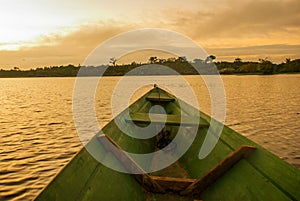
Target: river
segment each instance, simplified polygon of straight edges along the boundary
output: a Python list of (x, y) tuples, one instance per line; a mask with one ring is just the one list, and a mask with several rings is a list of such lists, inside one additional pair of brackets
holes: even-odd
[[(73, 119), (72, 110), (72, 97), (74, 85), (76, 78), (1, 78), (0, 83), (0, 170), (0, 200), (32, 200), (51, 180), (72, 157), (83, 146), (78, 138)], [(296, 167), (300, 169), (300, 74), (293, 75), (251, 76), (244, 76), (226, 75), (222, 77), (226, 94), (226, 117), (225, 124), (264, 147)], [(98, 120), (101, 126), (105, 125), (112, 118), (111, 105), (111, 96), (120, 77), (103, 77), (95, 97), (95, 107)], [(184, 77), (194, 89), (202, 111), (211, 114), (209, 93), (201, 77), (193, 75)], [(148, 90), (149, 86), (141, 89), (132, 96), (132, 101)], [(164, 79), (168, 82), (169, 77), (144, 77), (153, 81)], [(178, 83), (171, 83), (177, 88), (186, 87)], [(96, 130), (87, 126), (86, 132)], [(88, 80), (94, 78), (84, 78)]]

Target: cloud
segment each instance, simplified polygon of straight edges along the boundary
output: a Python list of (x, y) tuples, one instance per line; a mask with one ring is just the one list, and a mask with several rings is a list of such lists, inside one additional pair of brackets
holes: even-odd
[(275, 0), (271, 1), (265, 0), (247, 0), (243, 1), (232, 0), (222, 1), (223, 8), (218, 7), (216, 10), (211, 9), (213, 3), (206, 4), (210, 9), (197, 8), (196, 4), (194, 10), (185, 10), (181, 9), (175, 10), (165, 10), (165, 16), (162, 21), (156, 24), (162, 27), (170, 27), (172, 30), (177, 31), (190, 37), (204, 47), (208, 53), (216, 55), (219, 60), (232, 60), (237, 57), (241, 57), (247, 60), (257, 60), (259, 58), (269, 57), (275, 62), (281, 62), (284, 58), (289, 57), (294, 59), (300, 57), (300, 1), (296, 0), (285, 0), (281, 1)]
[[(83, 62), (87, 55), (98, 45), (102, 42), (120, 33), (139, 28), (152, 27), (170, 29), (188, 36), (206, 49), (208, 53), (216, 55), (219, 60), (232, 60), (236, 57), (242, 57), (243, 59), (256, 60), (267, 56), (276, 62), (282, 61), (284, 57), (289, 57), (293, 59), (299, 58), (300, 46), (300, 0), (275, 0), (271, 1), (263, 0), (247, 0), (243, 1), (231, 0), (223, 0), (218, 4), (219, 1), (207, 1), (199, 3), (193, 0), (193, 4), (189, 6), (174, 8), (168, 7), (156, 8), (155, 12), (152, 10), (140, 10), (140, 18), (135, 20), (130, 18), (131, 21), (125, 22), (127, 19), (109, 20), (101, 20), (74, 28), (67, 34), (54, 34), (46, 36), (41, 36), (38, 40), (39, 46), (29, 47), (29, 43), (19, 50), (12, 50), (0, 51), (0, 67), (5, 69), (18, 66), (22, 69), (32, 68), (53, 65), (63, 65), (71, 63), (76, 65)], [(8, 45), (14, 45), (2, 43), (1, 46)]]
[(106, 22), (99, 22), (96, 24), (92, 24), (79, 27), (77, 30), (66, 35), (54, 34), (47, 36), (43, 36), (38, 39), (41, 45), (33, 47), (23, 47), (18, 50), (5, 50), (0, 51), (0, 68), (7, 69), (17, 66), (23, 69), (33, 68), (53, 65), (61, 65), (72, 64), (76, 65), (82, 63), (91, 51), (102, 42), (118, 34), (133, 28), (131, 25), (124, 24), (120, 25), (113, 21), (108, 21)]
[(276, 63), (280, 63), (286, 59), (284, 58), (291, 58), (293, 59), (300, 58), (300, 45), (273, 44), (275, 45), (248, 46), (244, 47), (224, 48), (207, 48), (207, 51), (212, 54), (217, 55), (217, 60), (222, 61), (232, 61), (236, 58), (239, 57), (245, 60), (258, 61), (259, 58), (267, 58)]
[(239, 1), (233, 0), (235, 1), (229, 1), (228, 6), (222, 10), (219, 9), (214, 12), (209, 12), (200, 10), (192, 12), (190, 11), (181, 11), (173, 12), (169, 10), (167, 14), (169, 16), (169, 22), (170, 26), (185, 33), (194, 39), (203, 41), (212, 45), (222, 45), (230, 46), (231, 43), (241, 45), (252, 45), (267, 44), (282, 43), (291, 44), (300, 43), (299, 34), (300, 36), (300, 1), (296, 0), (280, 1), (267, 1), (263, 0)]

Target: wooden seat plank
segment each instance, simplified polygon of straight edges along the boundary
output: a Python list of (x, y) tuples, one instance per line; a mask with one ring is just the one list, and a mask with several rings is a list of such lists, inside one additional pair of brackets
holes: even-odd
[(148, 100), (152, 102), (171, 102), (175, 100), (176, 99), (165, 94), (153, 93), (149, 95), (145, 98)]
[[(170, 125), (175, 125), (180, 126), (178, 125), (187, 126), (191, 126), (208, 127), (209, 125), (209, 123), (202, 119), (198, 117), (192, 116), (183, 116), (182, 119), (180, 115), (166, 114), (168, 115), (152, 113), (149, 115), (149, 113), (133, 113), (132, 115), (131, 113), (131, 118), (126, 119), (126, 121), (132, 121), (136, 123), (154, 123)], [(165, 120), (166, 116), (167, 118), (165, 122)], [(151, 116), (151, 120), (150, 117), (148, 117)]]

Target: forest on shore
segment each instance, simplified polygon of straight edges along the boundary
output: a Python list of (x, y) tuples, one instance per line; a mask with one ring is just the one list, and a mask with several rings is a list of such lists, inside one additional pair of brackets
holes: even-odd
[(287, 73), (300, 73), (300, 59), (293, 60), (288, 58), (283, 62), (279, 64), (275, 64), (266, 58), (267, 59), (260, 59), (256, 62), (248, 61), (243, 61), (239, 58), (237, 58), (232, 62), (223, 61), (219, 62), (215, 62), (216, 57), (213, 54), (204, 59), (194, 59), (193, 61), (189, 61), (184, 57), (174, 57), (166, 59), (159, 58), (154, 56), (149, 58), (148, 62), (142, 63), (133, 62), (129, 64), (117, 64), (118, 59), (110, 58), (108, 65), (92, 66), (80, 66), (82, 65), (75, 66), (71, 64), (64, 66), (58, 66), (40, 67), (35, 69), (23, 70), (18, 67), (15, 67), (9, 70), (0, 69), (0, 77), (4, 78), (5, 77), (74, 77), (78, 75), (78, 71), (80, 76), (97, 76), (101, 75), (106, 76), (121, 76), (141, 66), (151, 64), (148, 70), (143, 69), (135, 72), (131, 75), (169, 75), (170, 71), (165, 71), (160, 69), (159, 71), (153, 70), (158, 66), (166, 66), (182, 75), (189, 75), (204, 74), (216, 74), (215, 66), (216, 66), (219, 74), (252, 74), (265, 75)]

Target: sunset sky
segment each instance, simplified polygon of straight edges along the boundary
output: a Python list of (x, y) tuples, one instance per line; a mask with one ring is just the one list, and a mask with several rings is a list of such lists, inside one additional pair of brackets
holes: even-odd
[(216, 55), (218, 61), (232, 61), (237, 57), (247, 60), (256, 61), (260, 58), (268, 57), (273, 62), (280, 63), (286, 58), (300, 58), (300, 0), (245, 0), (241, 1), (235, 0), (154, 0), (150, 1), (130, 0), (125, 1), (119, 0), (111, 0), (107, 1), (101, 0), (25, 0), (0, 0), (0, 69), (9, 69), (15, 66), (25, 69), (47, 66), (72, 64), (77, 65), (81, 63), (94, 48), (102, 42), (120, 33), (141, 28), (163, 28), (178, 32), (189, 37), (203, 47), (210, 54)]

